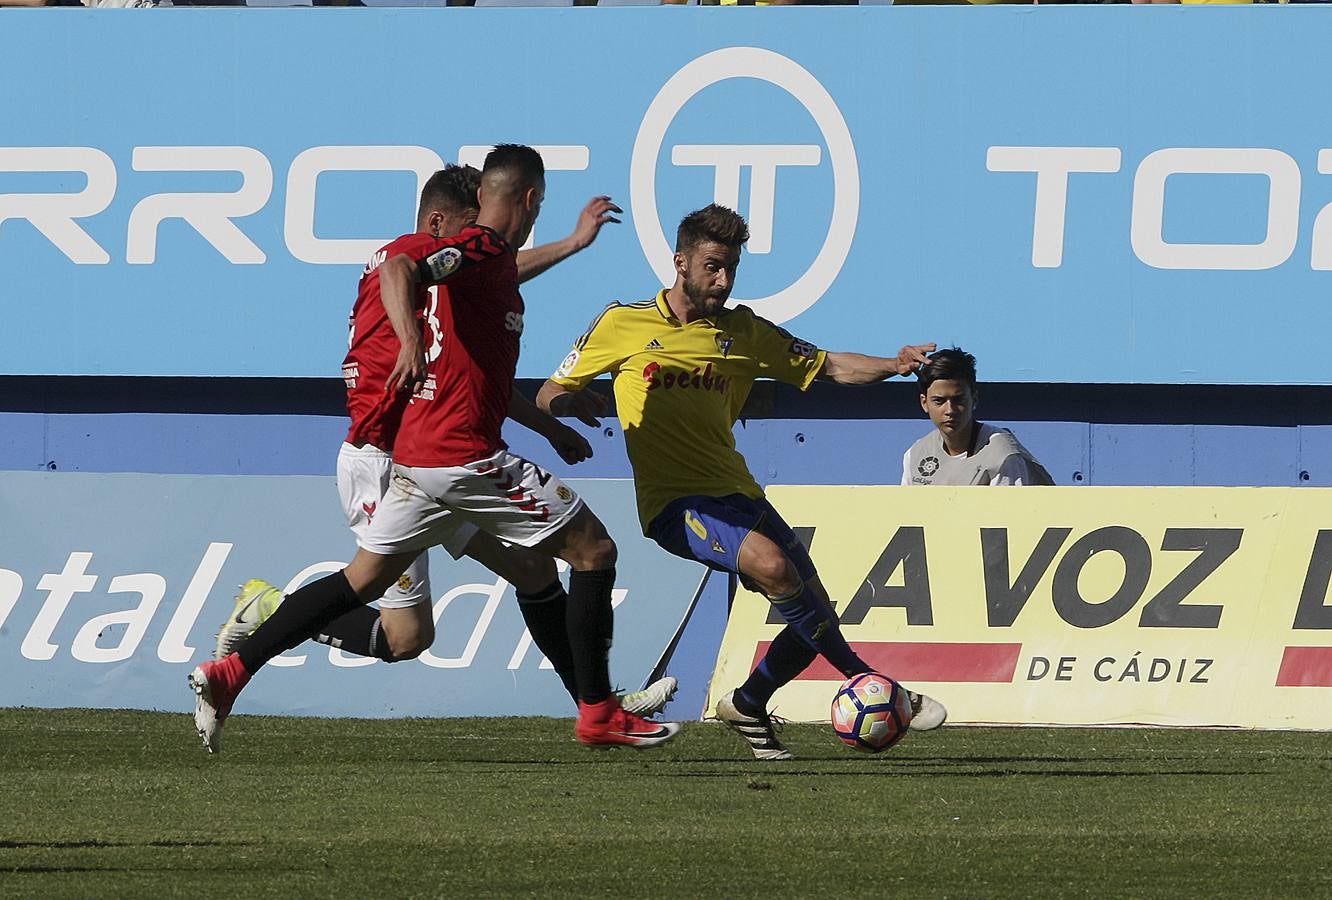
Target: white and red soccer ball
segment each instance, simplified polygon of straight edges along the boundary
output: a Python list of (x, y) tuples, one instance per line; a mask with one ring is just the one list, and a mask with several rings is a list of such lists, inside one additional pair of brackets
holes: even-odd
[(907, 690), (890, 678), (882, 674), (870, 672), (853, 676), (842, 684), (833, 699), (831, 707), (831, 723), (839, 739), (855, 749), (867, 752), (880, 752), (891, 747), (906, 734), (912, 717), (912, 709)]

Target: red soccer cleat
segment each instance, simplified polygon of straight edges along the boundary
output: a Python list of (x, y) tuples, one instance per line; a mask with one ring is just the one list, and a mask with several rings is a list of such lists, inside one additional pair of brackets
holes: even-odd
[(196, 667), (188, 677), (188, 681), (196, 696), (195, 721), (197, 731), (206, 749), (211, 753), (219, 752), (221, 743), (221, 729), (238, 695), (250, 678), (238, 655), (234, 652), (220, 660), (205, 662)]
[(589, 746), (627, 746), (642, 749), (663, 745), (673, 739), (681, 727), (676, 723), (660, 723), (646, 720), (624, 710), (617, 696), (612, 695), (600, 703), (590, 704), (579, 701), (579, 714), (574, 732), (578, 741)]

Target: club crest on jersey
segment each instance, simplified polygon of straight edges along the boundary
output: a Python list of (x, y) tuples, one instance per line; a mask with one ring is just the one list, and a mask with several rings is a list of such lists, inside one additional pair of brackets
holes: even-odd
[(450, 275), (459, 267), (462, 256), (461, 251), (454, 247), (445, 247), (427, 257), (424, 261), (432, 277), (437, 281)]
[(925, 477), (929, 477), (935, 474), (940, 468), (940, 463), (937, 457), (930, 456), (922, 459), (917, 468), (920, 475)]
[(731, 348), (734, 342), (734, 338), (725, 334), (718, 334), (716, 337), (716, 342), (721, 353), (724, 358), (728, 356)]
[(578, 350), (572, 350), (565, 358), (554, 374), (557, 377), (566, 377), (571, 373), (578, 363), (580, 356)]

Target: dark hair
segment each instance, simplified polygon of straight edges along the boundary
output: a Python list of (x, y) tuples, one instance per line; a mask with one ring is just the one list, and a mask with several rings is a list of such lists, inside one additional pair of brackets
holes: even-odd
[(481, 173), (473, 167), (450, 164), (430, 176), (422, 190), (418, 212), (418, 220), (434, 209), (453, 215), (479, 206), (477, 192), (480, 186)]
[(688, 214), (681, 222), (677, 230), (675, 252), (688, 253), (703, 241), (713, 241), (729, 248), (738, 248), (749, 240), (749, 231), (745, 220), (735, 211), (714, 203)]
[(483, 175), (498, 170), (507, 170), (515, 173), (522, 184), (530, 186), (538, 180), (544, 178), (544, 163), (539, 153), (529, 146), (514, 144), (497, 144), (486, 157), (482, 171)]
[(918, 370), (917, 374), (919, 394), (925, 394), (932, 383), (938, 380), (953, 380), (965, 382), (974, 392), (976, 385), (976, 361), (974, 356), (956, 347), (936, 351), (929, 356), (929, 362)]

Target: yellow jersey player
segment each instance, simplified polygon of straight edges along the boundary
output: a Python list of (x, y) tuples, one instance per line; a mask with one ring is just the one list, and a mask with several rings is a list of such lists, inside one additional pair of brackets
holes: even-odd
[[(745, 683), (718, 701), (717, 716), (747, 739), (757, 759), (790, 759), (792, 755), (777, 738), (766, 706), (773, 693), (804, 670), (819, 653), (846, 676), (871, 671), (848, 644), (809, 554), (765, 496), (736, 448), (732, 429), (756, 378), (774, 378), (805, 389), (816, 379), (860, 385), (914, 372), (935, 345), (904, 346), (894, 358), (824, 351), (765, 320), (745, 306), (726, 307), (748, 232), (745, 220), (732, 210), (714, 204), (687, 215), (679, 226), (674, 257), (675, 283), (648, 301), (610, 305), (597, 318), (538, 394), (538, 405), (547, 411), (593, 422), (602, 405), (593, 392), (581, 392), (597, 375), (612, 373), (616, 403), (634, 475), (640, 519), (646, 534), (669, 552), (739, 576), (744, 585), (768, 598), (788, 623)], [(936, 728), (946, 717), (942, 704), (913, 692), (914, 729)]]

